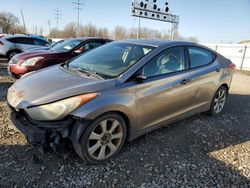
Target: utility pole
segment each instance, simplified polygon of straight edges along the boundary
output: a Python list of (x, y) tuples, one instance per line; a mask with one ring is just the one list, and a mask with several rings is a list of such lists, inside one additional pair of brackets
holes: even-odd
[(54, 13), (57, 25), (57, 32), (58, 30), (58, 21), (61, 17), (62, 14), (61, 14), (59, 9), (57, 8)]
[(26, 33), (27, 33), (26, 28), (24, 17), (22, 9), (20, 9), (22, 17), (23, 24), (25, 32)]
[(49, 37), (51, 37), (51, 24), (50, 20), (48, 20), (49, 32)]
[(77, 37), (79, 37), (80, 33), (80, 10), (82, 10), (81, 6), (85, 4), (80, 1), (82, 0), (78, 0), (76, 1), (75, 1), (72, 3), (76, 5), (75, 10), (76, 8), (78, 13), (77, 20)]
[(138, 20), (139, 18), (138, 22), (137, 35), (137, 39), (141, 38), (140, 37), (140, 30), (141, 18), (139, 16)]

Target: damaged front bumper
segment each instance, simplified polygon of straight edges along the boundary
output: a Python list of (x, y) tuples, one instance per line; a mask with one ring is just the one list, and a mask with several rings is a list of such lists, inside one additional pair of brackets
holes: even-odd
[[(25, 111), (21, 110), (17, 111), (9, 105), (10, 109), (10, 119), (17, 129), (24, 134), (29, 142), (34, 145), (41, 146), (45, 149), (51, 148), (58, 154), (62, 156), (65, 154), (69, 147), (71, 142), (74, 146), (79, 146), (80, 138), (85, 128), (89, 121), (80, 119), (76, 117), (70, 116), (62, 120), (58, 121), (38, 121), (31, 119)], [(74, 148), (78, 150), (80, 148)]]

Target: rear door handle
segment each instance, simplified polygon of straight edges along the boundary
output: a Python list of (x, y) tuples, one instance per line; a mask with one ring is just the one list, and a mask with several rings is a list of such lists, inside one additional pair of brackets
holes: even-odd
[(186, 83), (190, 82), (190, 79), (185, 79), (181, 81), (180, 84), (183, 85), (188, 84)]

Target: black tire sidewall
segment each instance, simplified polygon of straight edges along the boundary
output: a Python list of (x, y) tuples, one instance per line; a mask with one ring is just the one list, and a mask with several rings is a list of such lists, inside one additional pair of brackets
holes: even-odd
[(12, 56), (11, 58), (11, 54), (15, 53), (15, 55), (21, 52), (14, 51), (10, 51), (9, 53), (8, 51), (7, 59), (9, 60), (13, 57), (15, 56)]
[[(115, 113), (107, 113), (103, 115), (102, 115), (97, 118), (92, 122), (91, 122), (83, 133), (80, 140), (81, 148), (81, 158), (90, 163), (100, 163), (104, 161), (106, 161), (118, 154), (125, 142), (127, 134), (127, 129), (126, 124), (124, 120), (119, 114)], [(120, 122), (121, 126), (122, 124), (123, 133), (123, 137), (120, 145), (116, 152), (111, 156), (103, 160), (97, 160), (91, 157), (89, 154), (87, 149), (88, 145), (88, 140), (89, 136), (96, 126), (102, 121), (110, 118), (111, 118), (115, 119)]]

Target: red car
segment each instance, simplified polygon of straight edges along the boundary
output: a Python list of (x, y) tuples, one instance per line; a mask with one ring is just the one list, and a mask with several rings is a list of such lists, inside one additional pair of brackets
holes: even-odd
[(11, 76), (15, 78), (19, 78), (23, 75), (29, 72), (41, 69), (50, 66), (57, 64), (59, 64), (69, 60), (83, 53), (109, 42), (111, 42), (112, 41), (108, 39), (96, 38), (76, 38), (72, 39), (69, 39), (55, 46), (49, 50), (45, 51), (39, 51), (23, 53), (17, 55), (12, 58), (9, 62), (8, 67), (8, 71)]

